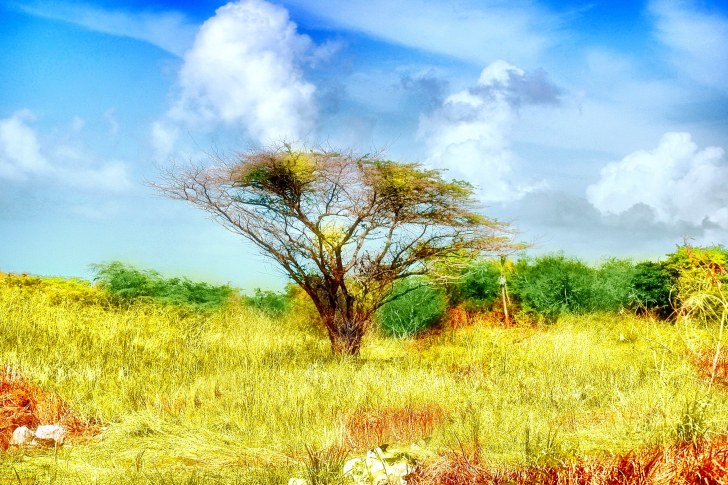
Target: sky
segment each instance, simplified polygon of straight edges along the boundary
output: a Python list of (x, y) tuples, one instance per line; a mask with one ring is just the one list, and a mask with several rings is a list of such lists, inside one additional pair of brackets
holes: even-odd
[(275, 265), (239, 236), (226, 231), (191, 205), (161, 197), (149, 186), (168, 164), (203, 161), (211, 151), (230, 153), (287, 139), (368, 153), (384, 149), (389, 159), (419, 162), (475, 184), (486, 215), (512, 223), (537, 254), (559, 251), (595, 263), (606, 257), (658, 260), (686, 240), (699, 245), (728, 243), (728, 5), (724, 1), (660, 0), (635, 1), (517, 0), (371, 0), (365, 3), (342, 0), (242, 0), (229, 3), (97, 0), (84, 1), (0, 0), (0, 271), (91, 278), (90, 264), (117, 260), (170, 275), (253, 288), (280, 289), (287, 280)]

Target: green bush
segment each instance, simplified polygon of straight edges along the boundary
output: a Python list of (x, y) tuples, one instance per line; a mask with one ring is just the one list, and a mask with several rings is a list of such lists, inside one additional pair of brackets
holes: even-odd
[(500, 285), (499, 283), (500, 271), (496, 265), (489, 261), (479, 261), (468, 268), (465, 272), (461, 280), (456, 283), (451, 291), (450, 298), (452, 304), (462, 303), (468, 308), (483, 310), (491, 307), (493, 303), (500, 295)]
[(530, 260), (521, 259), (517, 264), (511, 287), (511, 292), (520, 302), (523, 309), (529, 312), (540, 314), (548, 318), (554, 318), (566, 313), (588, 312), (594, 303), (593, 294), (596, 276), (596, 271), (575, 258), (567, 258), (562, 254), (552, 254), (535, 259), (532, 265)]
[(630, 306), (635, 309), (657, 310), (661, 314), (665, 315), (669, 313), (672, 306), (670, 301), (671, 287), (671, 280), (669, 275), (662, 264), (653, 262), (643, 262), (636, 265), (631, 284)]
[(197, 310), (213, 310), (223, 307), (234, 292), (228, 285), (213, 286), (203, 282), (193, 282), (185, 278), (176, 278), (166, 279), (154, 270), (139, 270), (115, 260), (114, 262), (90, 265), (96, 275), (94, 279), (113, 298), (121, 302), (128, 302), (136, 300), (147, 300), (167, 305), (174, 305)]
[(255, 288), (253, 296), (247, 296), (243, 297), (243, 301), (249, 306), (257, 309), (265, 313), (270, 316), (279, 316), (287, 312), (291, 306), (291, 299), (286, 293), (278, 293), (271, 291), (263, 291), (259, 288)]
[(664, 268), (671, 279), (673, 294), (673, 303), (676, 308), (681, 308), (693, 295), (713, 293), (728, 283), (728, 250), (722, 246), (693, 247), (688, 245), (678, 247), (674, 253), (668, 254), (668, 258), (664, 264)]
[(711, 323), (724, 322), (725, 314), (725, 292), (723, 288), (728, 282), (728, 250), (722, 246), (693, 247), (688, 244), (677, 248), (675, 252), (669, 255), (664, 264), (664, 268), (671, 277), (672, 287), (671, 297), (673, 306), (679, 314), (690, 314), (691, 318)]
[(667, 260), (662, 264), (665, 271), (675, 283), (681, 276), (699, 276), (704, 280), (711, 280), (715, 283), (719, 282), (724, 283), (728, 283), (728, 249), (720, 245), (701, 247), (695, 247), (688, 245), (678, 246), (675, 252), (667, 255)]
[(633, 292), (632, 286), (635, 273), (635, 267), (630, 260), (622, 260), (611, 258), (601, 264), (595, 272), (591, 292), (591, 301), (584, 309), (588, 311), (618, 311), (624, 308), (628, 308), (632, 300)]
[(377, 321), (383, 333), (389, 336), (402, 337), (411, 336), (437, 323), (442, 316), (446, 308), (446, 299), (442, 291), (434, 288), (421, 278), (408, 278), (397, 282), (387, 302), (377, 311)]

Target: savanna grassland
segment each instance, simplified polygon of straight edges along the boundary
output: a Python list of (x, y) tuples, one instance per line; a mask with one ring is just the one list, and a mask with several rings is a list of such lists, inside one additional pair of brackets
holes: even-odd
[[(290, 477), (308, 478), (314, 483), (339, 483), (342, 462), (382, 443), (405, 446), (420, 464), (412, 483), (725, 483), (728, 416), (728, 362), (722, 350), (727, 338), (720, 323), (687, 315), (666, 320), (630, 311), (567, 313), (545, 320), (521, 313), (507, 324), (492, 313), (454, 311), (433, 328), (411, 337), (394, 338), (374, 329), (368, 334), (359, 357), (334, 357), (324, 331), (303, 310), (273, 314), (236, 298), (217, 310), (201, 311), (142, 300), (112, 301), (100, 287), (81, 281), (3, 276), (0, 280), (0, 478), (18, 483), (169, 483), (287, 483)], [(55, 448), (8, 446), (14, 426), (59, 423), (70, 430), (66, 445)]]

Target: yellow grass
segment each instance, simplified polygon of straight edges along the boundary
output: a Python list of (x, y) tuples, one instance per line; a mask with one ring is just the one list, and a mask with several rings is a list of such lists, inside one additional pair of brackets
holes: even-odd
[(311, 324), (294, 315), (276, 320), (237, 305), (208, 317), (141, 304), (122, 309), (78, 299), (51, 298), (47, 291), (0, 285), (0, 366), (59, 396), (74, 412), (103, 430), (93, 438), (56, 449), (12, 449), (0, 455), (0, 479), (35, 479), (39, 483), (287, 483), (289, 477), (322, 474), (325, 463), (337, 464), (381, 439), (407, 446), (423, 461), (442, 453), (468, 449), (495, 464), (543, 463), (580, 456), (620, 452), (726, 430), (728, 402), (723, 386), (711, 386), (690, 355), (716, 348), (715, 333), (624, 315), (595, 315), (563, 318), (551, 326), (505, 328), (480, 321), (430, 337), (427, 341), (385, 339), (375, 334), (368, 338), (359, 359), (334, 359), (326, 337)]

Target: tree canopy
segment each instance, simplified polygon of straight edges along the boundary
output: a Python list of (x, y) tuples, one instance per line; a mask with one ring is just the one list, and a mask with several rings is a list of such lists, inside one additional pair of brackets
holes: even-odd
[[(482, 255), (506, 253), (512, 250), (514, 230), (508, 224), (484, 216), (471, 184), (463, 181), (445, 180), (441, 171), (426, 168), (421, 164), (388, 160), (378, 154), (359, 155), (329, 150), (298, 150), (285, 144), (271, 148), (251, 150), (228, 157), (214, 154), (206, 164), (174, 165), (162, 171), (162, 182), (153, 184), (163, 195), (186, 201), (208, 212), (213, 219), (257, 245), (267, 257), (272, 259), (311, 297), (326, 327), (334, 353), (356, 355), (375, 311), (385, 302), (394, 282), (407, 276), (427, 274), (438, 268), (452, 269)], [(437, 271), (441, 278), (454, 272)]]

